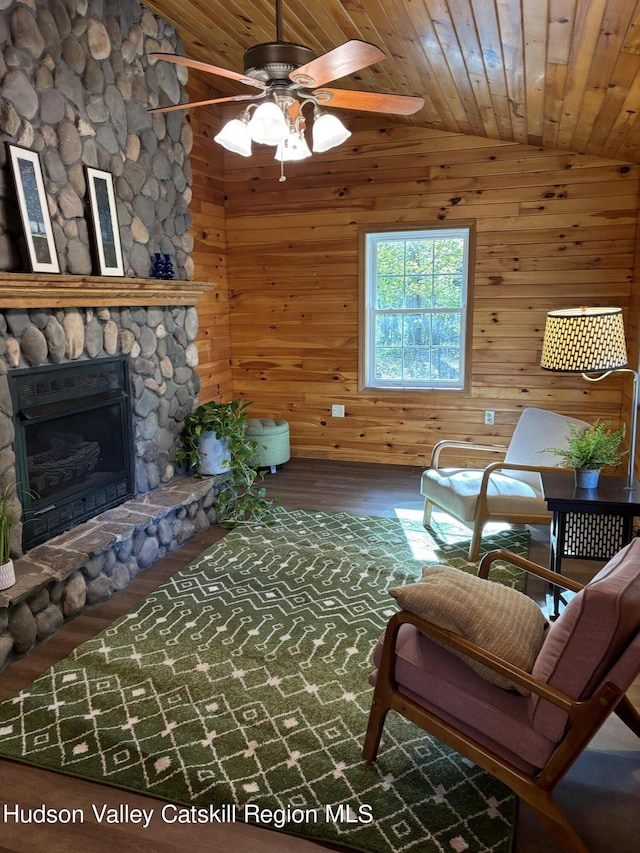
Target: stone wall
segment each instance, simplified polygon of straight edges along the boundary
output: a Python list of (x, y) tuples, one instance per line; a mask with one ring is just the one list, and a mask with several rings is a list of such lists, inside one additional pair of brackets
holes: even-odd
[[(113, 175), (126, 277), (149, 278), (155, 252), (173, 254), (177, 279), (193, 278), (191, 222), (188, 206), (191, 199), (191, 130), (180, 111), (153, 115), (148, 109), (185, 101), (186, 69), (150, 59), (151, 52), (180, 52), (181, 44), (174, 28), (135, 0), (0, 0), (0, 140), (39, 152), (61, 273), (88, 275), (97, 272), (91, 254), (85, 166), (106, 170)], [(171, 480), (175, 473), (175, 446), (180, 423), (193, 406), (199, 390), (196, 347), (197, 317), (194, 307), (137, 308), (118, 305), (110, 308), (10, 309), (0, 312), (0, 486), (14, 478), (12, 409), (5, 375), (6, 370), (124, 353), (130, 356), (136, 460), (136, 494), (144, 494)], [(24, 272), (30, 270), (6, 146), (0, 143), (0, 270)]]
[[(0, 0), (0, 272), (28, 272), (30, 268), (5, 142), (38, 152), (61, 272), (84, 276), (98, 273), (91, 251), (85, 167), (96, 167), (113, 175), (126, 278), (148, 278), (155, 252), (173, 255), (177, 279), (193, 278), (191, 222), (191, 130), (180, 112), (150, 114), (149, 108), (185, 102), (186, 69), (150, 59), (150, 52), (182, 52), (174, 28), (134, 0)], [(217, 520), (213, 504), (220, 484), (176, 475), (175, 456), (178, 432), (185, 415), (193, 409), (200, 387), (195, 343), (198, 321), (195, 307), (135, 307), (55, 308), (10, 308), (0, 311), (0, 488), (15, 482), (14, 427), (6, 371), (76, 360), (98, 359), (119, 353), (129, 355), (133, 409), (136, 498), (30, 550), (16, 561), (16, 585), (0, 593), (0, 669), (54, 632), (67, 619), (125, 587), (137, 573)], [(16, 525), (13, 554), (20, 555), (21, 525)]]
[[(191, 171), (189, 158), (192, 142), (190, 126), (183, 122), (182, 111), (151, 115), (149, 108), (184, 102), (185, 69), (148, 58), (155, 51), (175, 53), (180, 46), (175, 29), (134, 0), (0, 0), (0, 139), (39, 152), (61, 273), (90, 274), (98, 271), (91, 257), (87, 208), (86, 165), (113, 173), (125, 270), (127, 277), (150, 277), (154, 252), (173, 254), (178, 279), (193, 278), (191, 219), (188, 208), (191, 197)], [(0, 147), (0, 271), (30, 271), (5, 144)]]

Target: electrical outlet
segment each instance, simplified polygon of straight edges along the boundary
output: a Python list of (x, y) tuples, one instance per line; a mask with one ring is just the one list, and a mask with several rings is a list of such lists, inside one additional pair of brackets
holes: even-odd
[(345, 405), (333, 404), (331, 408), (331, 417), (345, 417)]
[(484, 425), (494, 425), (495, 421), (495, 411), (491, 410), (485, 410), (484, 415)]

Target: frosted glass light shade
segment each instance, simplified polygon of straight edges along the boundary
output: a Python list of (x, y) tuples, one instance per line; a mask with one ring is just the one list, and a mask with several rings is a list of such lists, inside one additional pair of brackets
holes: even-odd
[(242, 119), (234, 118), (225, 124), (220, 131), (214, 138), (214, 140), (228, 150), (246, 157), (251, 156), (251, 136), (249, 132), (247, 119)]
[(583, 373), (600, 372), (627, 367), (628, 361), (622, 312), (620, 308), (607, 307), (603, 308), (574, 308), (548, 312), (545, 330), (541, 362), (541, 367), (546, 370)]
[(248, 126), (251, 138), (256, 142), (268, 145), (277, 145), (287, 137), (289, 130), (284, 114), (278, 105), (271, 100), (260, 105), (254, 112)]
[(322, 153), (345, 142), (351, 135), (351, 133), (336, 116), (330, 113), (325, 113), (318, 110), (314, 113), (314, 119), (312, 131), (312, 144), (314, 152)]
[(276, 160), (286, 162), (299, 161), (311, 156), (311, 152), (309, 148), (303, 133), (293, 128), (285, 140), (279, 143), (274, 156)]

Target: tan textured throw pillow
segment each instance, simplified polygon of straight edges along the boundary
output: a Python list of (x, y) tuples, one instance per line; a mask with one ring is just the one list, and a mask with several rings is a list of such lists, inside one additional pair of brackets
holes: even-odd
[[(536, 603), (526, 595), (499, 583), (482, 579), (461, 570), (446, 566), (428, 566), (423, 568), (421, 581), (388, 590), (402, 609), (409, 611), (476, 644), (527, 671), (531, 672), (548, 624)], [(447, 649), (462, 658), (477, 674), (498, 686), (528, 695), (529, 691), (516, 685), (512, 681), (461, 653)]]

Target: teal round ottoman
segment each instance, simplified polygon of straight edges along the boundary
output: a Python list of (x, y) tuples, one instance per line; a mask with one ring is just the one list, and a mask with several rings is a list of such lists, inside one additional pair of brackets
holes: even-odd
[(269, 467), (272, 473), (276, 473), (276, 466), (287, 462), (290, 458), (290, 449), (289, 426), (288, 421), (278, 418), (255, 418), (246, 420), (246, 436), (256, 441), (259, 445), (256, 456), (252, 460), (252, 464), (259, 468)]

